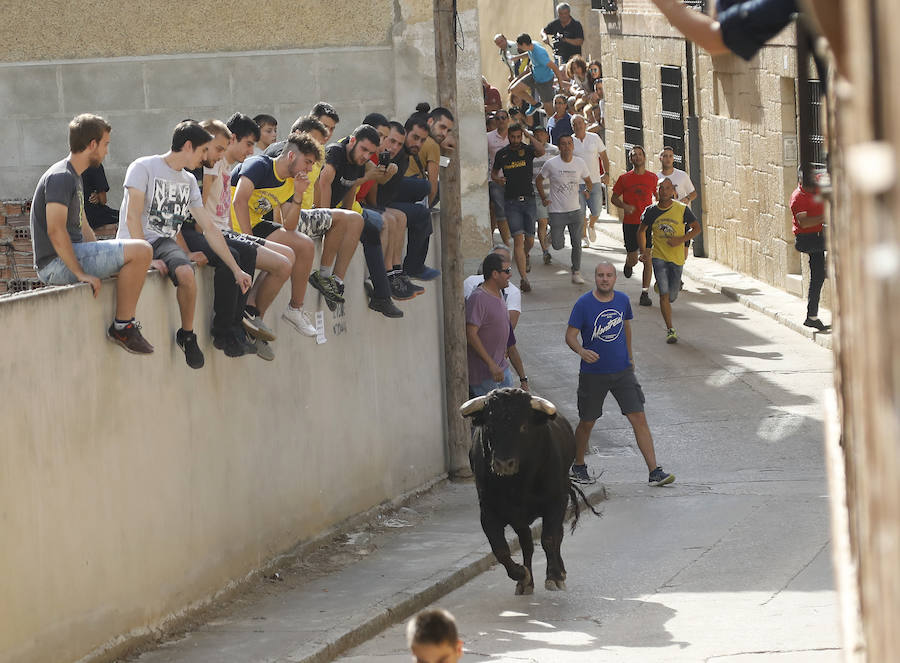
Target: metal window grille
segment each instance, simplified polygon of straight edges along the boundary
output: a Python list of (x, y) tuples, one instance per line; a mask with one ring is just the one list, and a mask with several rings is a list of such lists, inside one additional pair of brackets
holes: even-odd
[(622, 80), (624, 125), (625, 151), (629, 151), (635, 145), (643, 145), (643, 128), (640, 63), (622, 61)]
[(826, 169), (826, 154), (825, 141), (822, 132), (822, 103), (824, 88), (820, 80), (809, 80), (809, 91), (810, 103), (809, 107), (810, 131), (809, 139), (812, 150), (812, 158), (811, 163), (815, 169)]
[(675, 167), (685, 169), (685, 135), (683, 105), (684, 101), (683, 96), (681, 68), (673, 66), (661, 66), (661, 73), (662, 115), (663, 144), (673, 147), (675, 158)]

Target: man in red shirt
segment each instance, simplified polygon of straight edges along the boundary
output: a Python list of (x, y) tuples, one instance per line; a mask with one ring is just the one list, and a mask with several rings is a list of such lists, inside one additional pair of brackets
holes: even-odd
[(657, 175), (646, 170), (646, 155), (643, 146), (636, 145), (631, 148), (630, 157), (633, 169), (620, 176), (615, 183), (610, 201), (614, 205), (624, 210), (623, 230), (624, 242), (627, 254), (623, 272), (626, 279), (632, 276), (633, 268), (639, 260), (643, 263), (642, 280), (642, 292), (638, 303), (643, 306), (652, 306), (649, 293), (652, 271), (650, 252), (652, 241), (648, 228), (646, 250), (640, 251), (637, 236), (637, 232), (644, 209), (653, 202), (653, 196), (657, 186)]
[(818, 194), (818, 185), (810, 189), (803, 186), (803, 173), (799, 171), (799, 182), (790, 199), (790, 206), (793, 217), (793, 232), (795, 236), (795, 248), (799, 251), (807, 254), (809, 259), (810, 277), (808, 296), (807, 317), (803, 324), (821, 332), (829, 330), (830, 326), (823, 323), (818, 317), (818, 310), (821, 291), (825, 278), (824, 207)]

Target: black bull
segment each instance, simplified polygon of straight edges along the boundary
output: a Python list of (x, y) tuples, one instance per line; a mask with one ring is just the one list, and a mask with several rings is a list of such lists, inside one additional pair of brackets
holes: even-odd
[[(566, 571), (561, 555), (563, 528), (567, 508), (571, 500), (574, 514), (571, 531), (575, 529), (579, 513), (578, 496), (596, 515), (600, 515), (587, 501), (582, 491), (572, 484), (567, 473), (575, 455), (575, 441), (572, 427), (564, 417), (558, 415), (554, 404), (518, 389), (497, 389), (485, 396), (469, 400), (461, 408), (462, 415), (473, 419), (473, 441), (469, 456), (480, 503), (481, 524), (496, 558), (505, 568), (509, 577), (517, 582), (516, 594), (533, 594), (532, 558), (534, 549), (531, 525), (538, 517), (542, 518), (541, 543), (547, 558), (546, 590), (565, 590)], [(518, 537), (523, 555), (523, 566), (514, 562), (504, 533), (505, 525), (510, 525)]]

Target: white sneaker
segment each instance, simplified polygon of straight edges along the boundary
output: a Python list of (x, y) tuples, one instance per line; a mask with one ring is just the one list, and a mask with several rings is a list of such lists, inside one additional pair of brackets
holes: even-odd
[(587, 237), (582, 237), (582, 248), (590, 248), (590, 243)]
[(596, 231), (593, 224), (592, 224), (588, 226), (588, 234), (589, 238), (592, 243), (596, 241)]
[(282, 315), (282, 318), (293, 326), (301, 334), (312, 337), (316, 336), (316, 328), (309, 313), (303, 309), (299, 310), (288, 307)]
[(580, 285), (585, 284), (585, 281), (578, 270), (572, 273), (572, 283)]

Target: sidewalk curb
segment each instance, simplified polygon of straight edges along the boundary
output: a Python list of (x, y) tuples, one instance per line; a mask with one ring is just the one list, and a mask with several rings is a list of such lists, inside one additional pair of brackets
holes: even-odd
[[(745, 279), (757, 282), (766, 287), (778, 290), (775, 287), (733, 270), (722, 264), (723, 269), (728, 270), (720, 275), (732, 278), (727, 279), (705, 274), (691, 266), (691, 259), (684, 264), (683, 273), (688, 277), (705, 285), (748, 308), (766, 315), (782, 325), (804, 336), (824, 348), (832, 350), (832, 333), (820, 333), (797, 322), (794, 316), (790, 316), (772, 304), (766, 294), (750, 295), (744, 293), (728, 283), (737, 279)], [(617, 234), (605, 227), (604, 221), (610, 223), (618, 220), (611, 217), (607, 219), (602, 219), (594, 226), (596, 230), (617, 241), (622, 241), (621, 233)], [(789, 298), (794, 296), (779, 290), (779, 294)], [(707, 258), (694, 258), (694, 260), (711, 260)], [(803, 300), (795, 298), (804, 306)]]
[[(325, 640), (309, 644), (304, 650), (315, 649), (306, 653), (302, 650), (283, 658), (278, 659), (276, 663), (328, 663), (347, 651), (371, 639), (386, 629), (404, 620), (488, 570), (497, 563), (492, 552), (473, 551), (460, 558), (453, 567), (443, 570), (396, 593), (382, 605), (377, 606), (377, 613), (359, 612), (358, 622), (348, 626), (335, 628), (333, 635), (327, 636)], [(599, 482), (584, 492), (589, 504), (595, 505), (607, 499), (606, 486)], [(519, 551), (518, 538), (514, 534), (507, 539), (513, 554)], [(537, 541), (540, 536), (540, 524), (534, 524), (531, 532)], [(570, 512), (565, 522), (572, 520)], [(510, 582), (509, 591), (514, 589)], [(582, 517), (585, 508), (582, 503)]]

